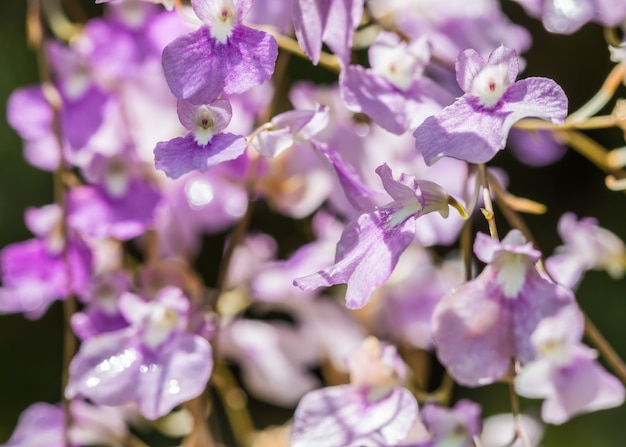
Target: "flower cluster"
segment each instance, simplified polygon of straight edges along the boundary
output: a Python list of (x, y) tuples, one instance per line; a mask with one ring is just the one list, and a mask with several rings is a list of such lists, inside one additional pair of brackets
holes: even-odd
[[(597, 117), (626, 74), (619, 41), (611, 47), (617, 64), (599, 94), (579, 110), (568, 115), (568, 97), (556, 81), (545, 77), (518, 77), (526, 63), (518, 56), (531, 47), (531, 33), (512, 22), (494, 1), (301, 0), (100, 0), (104, 13), (63, 34), (54, 20), (72, 21), (56, 8), (33, 8), (50, 27), (30, 29), (45, 78), (40, 85), (18, 88), (7, 101), (7, 121), (22, 138), (25, 159), (36, 168), (54, 173), (55, 202), (25, 211), (25, 222), (34, 237), (0, 249), (0, 314), (20, 313), (36, 321), (55, 305), (64, 306), (66, 352), (62, 405), (36, 403), (26, 409), (6, 447), (88, 445), (141, 446), (154, 437), (170, 438), (170, 445), (201, 446), (222, 445), (231, 433), (239, 446), (349, 447), (538, 446), (544, 424), (560, 425), (581, 414), (623, 405), (626, 366), (595, 328), (575, 293), (588, 270), (604, 270), (617, 279), (626, 269), (626, 250), (621, 238), (590, 217), (578, 219), (572, 211), (563, 214), (556, 229), (564, 242), (551, 254), (541, 251), (523, 213), (544, 214), (546, 206), (512, 194), (515, 172), (498, 166), (510, 142), (517, 158), (533, 168), (558, 161), (569, 144), (608, 172), (607, 185), (618, 190), (626, 172), (579, 128), (625, 127), (623, 113)], [(517, 1), (530, 15), (540, 18), (548, 31), (569, 34), (591, 21), (610, 27), (626, 24), (626, 8), (609, 1)], [(484, 387), (507, 382), (513, 400), (509, 420), (487, 414), (476, 401), (455, 398), (469, 388)], [(292, 419), (279, 428), (254, 427), (245, 396), (294, 410)], [(520, 413), (518, 396), (543, 400), (539, 419)], [(322, 84), (319, 72), (328, 69), (333, 83)]]

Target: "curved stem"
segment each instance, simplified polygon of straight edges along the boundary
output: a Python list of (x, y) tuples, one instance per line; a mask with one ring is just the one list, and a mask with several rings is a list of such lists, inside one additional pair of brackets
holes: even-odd
[(593, 129), (601, 129), (613, 127), (617, 125), (617, 121), (615, 115), (603, 115), (587, 118), (581, 121), (569, 121), (569, 117), (563, 124), (557, 124), (539, 119), (531, 118), (521, 120), (514, 124), (513, 127), (524, 130), (552, 130)]
[(617, 47), (621, 44), (621, 40), (617, 33), (617, 29), (614, 27), (605, 27), (604, 26), (603, 31), (604, 38), (607, 44), (612, 46)]
[(593, 163), (602, 170), (606, 172), (612, 172), (614, 171), (608, 163), (607, 158), (608, 150), (594, 140), (579, 132), (573, 131), (560, 131), (555, 133), (559, 140), (568, 145), (578, 152)]
[(42, 4), (44, 15), (45, 16), (50, 29), (54, 35), (54, 36), (63, 41), (69, 42), (82, 32), (82, 26), (71, 21), (65, 13), (60, 0), (45, 0)]
[(626, 63), (620, 63), (615, 66), (609, 74), (598, 92), (584, 105), (579, 109), (570, 115), (566, 120), (565, 124), (570, 124), (582, 121), (592, 116), (605, 106), (613, 96), (619, 85), (623, 82), (626, 75)]
[(604, 337), (586, 314), (585, 315), (585, 334), (606, 361), (613, 371), (625, 385), (626, 383), (626, 365), (610, 344)]

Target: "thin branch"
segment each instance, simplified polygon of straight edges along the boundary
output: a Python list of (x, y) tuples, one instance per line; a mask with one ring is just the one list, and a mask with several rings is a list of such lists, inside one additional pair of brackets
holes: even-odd
[(486, 168), (484, 164), (479, 164), (478, 167), (482, 185), (483, 187), (483, 196), (484, 208), (481, 208), (481, 211), (488, 223), (490, 234), (492, 238), (498, 239), (498, 233), (497, 228), (491, 195), (490, 191), (489, 182), (486, 172)]
[(511, 227), (519, 229), (523, 233), (527, 240), (531, 242), (537, 247), (536, 239), (535, 239), (527, 225), (518, 213), (510, 207), (506, 199), (508, 193), (495, 177), (488, 173), (489, 184), (493, 188), (496, 198), (496, 202), (498, 205), (498, 209), (500, 210)]
[(236, 442), (239, 447), (246, 447), (254, 436), (255, 430), (253, 422), (247, 409), (247, 399), (246, 394), (238, 385), (229, 367), (222, 362), (219, 362), (214, 369), (212, 380), (216, 390), (220, 396), (220, 400), (224, 403), (224, 409), (231, 424)]
[(626, 383), (626, 364), (600, 332), (587, 315), (585, 315), (585, 334), (606, 361), (613, 371), (625, 385)]
[(610, 100), (613, 96), (619, 85), (623, 83), (626, 75), (626, 63), (620, 63), (615, 66), (609, 74), (598, 92), (588, 102), (575, 112), (569, 115), (565, 123), (568, 124), (576, 123), (585, 120), (594, 115), (604, 107)]
[(66, 14), (61, 3), (61, 0), (45, 0), (42, 2), (43, 12), (50, 29), (57, 39), (67, 42), (71, 41), (82, 32), (82, 25), (72, 22)]
[(519, 400), (514, 388), (514, 384), (509, 382), (509, 389), (511, 404), (511, 408), (514, 420), (515, 430), (517, 438), (520, 440), (524, 447), (532, 447), (532, 446), (525, 434), (523, 427), (522, 422), (519, 405)]
[[(275, 38), (280, 49), (307, 60), (309, 60), (309, 58), (301, 48), (296, 40), (290, 37), (283, 35), (274, 28), (269, 26), (262, 26), (254, 25), (253, 28), (269, 33)], [(335, 73), (339, 73), (341, 69), (338, 58), (334, 55), (322, 51), (320, 55), (319, 65)]]
[(592, 139), (581, 133), (576, 131), (558, 131), (555, 134), (561, 142), (568, 145), (578, 152), (593, 163), (602, 170), (606, 172), (615, 172), (613, 170), (607, 161), (607, 155), (609, 151), (601, 145)]
[(53, 111), (52, 128), (59, 151), (59, 164), (53, 175), (54, 200), (61, 210), (61, 233), (64, 241), (62, 252), (65, 267), (67, 296), (63, 302), (63, 360), (61, 384), (61, 393), (66, 424), (65, 439), (66, 445), (70, 445), (68, 430), (72, 423), (72, 417), (70, 409), (70, 402), (65, 397), (64, 391), (69, 380), (69, 365), (77, 350), (77, 341), (70, 325), (71, 318), (77, 309), (76, 299), (71, 292), (72, 280), (71, 269), (68, 249), (69, 245), (67, 222), (66, 188), (64, 184), (64, 177), (66, 172), (62, 132), (60, 122), (60, 111), (63, 106), (61, 96), (53, 83), (47, 56), (43, 45), (44, 39), (44, 29), (42, 25), (42, 0), (29, 0), (27, 11), (27, 34), (30, 45), (35, 50), (36, 54), (43, 95)]
[(587, 129), (599, 129), (610, 128), (616, 126), (617, 121), (614, 115), (604, 115), (587, 118), (581, 121), (567, 120), (562, 124), (557, 124), (542, 120), (533, 118), (521, 120), (514, 124), (513, 127), (524, 130), (569, 130), (578, 129), (582, 130)]

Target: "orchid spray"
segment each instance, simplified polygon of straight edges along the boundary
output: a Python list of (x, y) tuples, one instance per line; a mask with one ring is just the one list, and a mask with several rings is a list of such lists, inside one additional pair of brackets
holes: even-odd
[[(55, 395), (33, 396), (16, 379), (1, 383), (11, 391), (0, 402), (0, 446), (369, 447), (608, 446), (623, 438), (626, 367), (618, 330), (625, 307), (619, 298), (626, 261), (620, 210), (626, 188), (625, 107), (619, 88), (626, 77), (626, 9), (621, 1), (297, 0), (29, 0), (26, 4), (28, 41), (39, 66), (39, 83), (17, 87), (6, 100), (7, 122), (22, 140), (25, 161), (51, 178), (53, 197), (29, 205), (22, 215), (31, 235), (5, 241), (0, 248), (0, 314), (22, 314), (31, 326), (1, 334), (2, 376), (37, 363), (37, 380), (54, 383)], [(560, 77), (555, 69), (566, 53), (570, 59), (587, 57), (575, 39), (579, 35), (607, 53), (584, 70), (598, 74), (599, 91), (583, 90), (593, 84), (579, 69)], [(63, 355), (53, 366), (44, 366), (43, 355), (21, 347), (28, 341), (59, 342), (62, 333)], [(0, 221), (23, 224), (8, 206)], [(562, 34), (558, 49), (544, 42), (551, 34)], [(611, 202), (610, 212), (593, 216), (596, 205)], [(54, 320), (54, 332), (41, 333), (38, 325)], [(11, 64), (5, 64), (2, 74), (13, 77)]]

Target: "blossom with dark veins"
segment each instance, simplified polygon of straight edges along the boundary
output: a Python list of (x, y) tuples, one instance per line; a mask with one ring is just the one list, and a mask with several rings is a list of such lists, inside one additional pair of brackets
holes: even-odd
[(418, 417), (418, 404), (412, 393), (401, 385), (406, 377), (406, 367), (400, 358), (394, 346), (380, 343), (375, 337), (368, 337), (349, 358), (350, 384), (323, 388), (307, 393), (300, 402), (295, 412), (291, 435), (291, 447), (360, 447), (365, 446), (380, 447), (397, 446), (406, 438)]
[(465, 91), (464, 95), (438, 113), (426, 119), (413, 133), (416, 140), (416, 146), (422, 153), (427, 164), (431, 165), (438, 159), (445, 156), (456, 158), (473, 163), (485, 163), (492, 159), (505, 145), (509, 131), (515, 122), (528, 117), (535, 117), (548, 120), (556, 124), (562, 123), (567, 115), (567, 98), (564, 92), (553, 80), (539, 77), (531, 77), (515, 82), (518, 72), (518, 62), (515, 50), (501, 46), (492, 52), (486, 62), (474, 49), (467, 49), (460, 54), (456, 62), (456, 75), (459, 86)]

